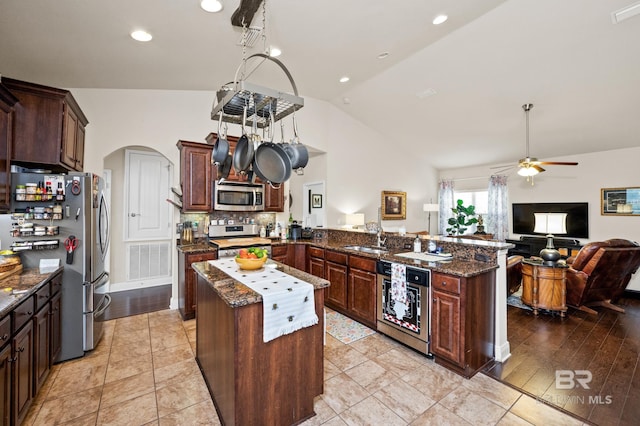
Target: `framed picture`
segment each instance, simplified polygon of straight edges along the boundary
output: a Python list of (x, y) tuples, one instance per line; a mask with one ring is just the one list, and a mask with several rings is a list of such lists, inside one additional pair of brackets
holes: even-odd
[(401, 220), (406, 219), (406, 192), (402, 192), (382, 191), (381, 202), (381, 206), (382, 220)]
[(311, 198), (312, 208), (322, 208), (322, 195), (320, 194), (312, 194)]
[(640, 215), (640, 187), (629, 187), (625, 188), (601, 188), (601, 215)]

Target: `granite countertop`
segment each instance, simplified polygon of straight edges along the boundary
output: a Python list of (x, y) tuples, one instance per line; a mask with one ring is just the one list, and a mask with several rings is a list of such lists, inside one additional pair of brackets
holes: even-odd
[[(229, 277), (228, 275), (212, 265), (208, 261), (192, 263), (192, 266), (199, 275), (208, 281), (211, 286), (228, 306), (234, 308), (262, 302), (262, 296), (243, 284)], [(265, 268), (275, 268), (280, 271), (290, 275), (313, 285), (316, 291), (330, 285), (329, 281), (312, 275), (278, 262), (269, 259), (265, 265)]]
[(191, 244), (183, 245), (178, 245), (177, 247), (178, 251), (182, 252), (186, 254), (199, 253), (213, 252), (217, 251), (217, 248), (212, 246), (206, 241), (202, 242), (199, 242)]
[[(12, 275), (0, 281), (0, 318), (12, 311), (20, 302), (32, 295), (48, 280), (54, 275), (61, 271), (63, 268), (62, 266), (52, 273), (40, 274), (39, 268), (34, 268), (24, 269), (21, 274)], [(17, 294), (13, 294), (13, 291), (26, 291), (23, 293)]]
[(350, 243), (340, 242), (338, 243), (319, 240), (300, 240), (296, 241), (283, 241), (273, 242), (272, 245), (300, 244), (307, 244), (316, 247), (333, 250), (351, 255), (404, 264), (411, 266), (429, 269), (436, 272), (463, 277), (472, 277), (498, 268), (498, 264), (457, 258), (454, 256), (450, 261), (449, 259), (435, 262), (431, 261), (426, 261), (396, 256), (399, 253), (405, 253), (412, 250), (407, 249), (395, 250), (389, 249), (388, 253), (378, 254), (359, 251), (344, 248)]

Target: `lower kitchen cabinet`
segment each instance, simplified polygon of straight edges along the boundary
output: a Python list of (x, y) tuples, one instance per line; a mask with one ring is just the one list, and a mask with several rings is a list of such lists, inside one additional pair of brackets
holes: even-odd
[(12, 395), (13, 399), (12, 416), (12, 424), (20, 424), (26, 415), (33, 399), (33, 379), (34, 375), (33, 352), (33, 341), (34, 341), (32, 321), (29, 320), (23, 328), (16, 334), (12, 340), (13, 357), (12, 358), (13, 367), (12, 374), (13, 378)]
[(286, 244), (276, 245), (272, 246), (272, 251), (271, 256), (272, 260), (276, 261), (303, 271), (307, 271), (306, 264), (306, 244), (301, 244), (288, 243)]
[(472, 277), (460, 277), (434, 272), (432, 276), (432, 323), (431, 350), (437, 362), (468, 378), (472, 376), (494, 358), (495, 310), (495, 271), (491, 271)]
[(311, 274), (320, 278), (324, 278), (325, 274), (325, 249), (311, 246), (309, 246), (307, 252), (308, 261), (307, 262), (307, 271)]
[(376, 263), (375, 259), (366, 258), (355, 256), (349, 256), (348, 289), (348, 314), (371, 328), (376, 329), (376, 307), (377, 295), (376, 288), (377, 284)]
[(329, 280), (331, 284), (325, 291), (325, 304), (331, 308), (339, 311), (345, 313), (348, 309), (347, 290), (348, 292), (348, 255), (342, 253), (327, 249), (325, 255), (325, 279)]
[(217, 251), (213, 250), (202, 252), (203, 251), (191, 253), (178, 249), (178, 308), (183, 320), (187, 320), (195, 318), (196, 312), (196, 290), (197, 274), (191, 267), (191, 263), (217, 259)]
[(50, 314), (51, 310), (48, 303), (34, 316), (33, 322), (34, 330), (33, 329), (34, 341), (34, 380), (33, 391), (34, 397), (39, 390), (50, 372), (51, 362), (50, 354), (51, 346), (51, 335), (50, 331), (51, 323), (51, 319)]
[(5, 426), (10, 425), (11, 417), (11, 392), (12, 370), (11, 366), (12, 354), (12, 345), (4, 345), (3, 349), (0, 352), (0, 425)]
[(51, 318), (51, 337), (50, 341), (51, 349), (51, 358), (52, 362), (57, 359), (60, 353), (62, 346), (61, 347), (62, 342), (61, 338), (62, 328), (61, 330), (62, 318), (61, 313), (62, 293), (59, 291), (51, 297), (51, 313), (50, 311)]

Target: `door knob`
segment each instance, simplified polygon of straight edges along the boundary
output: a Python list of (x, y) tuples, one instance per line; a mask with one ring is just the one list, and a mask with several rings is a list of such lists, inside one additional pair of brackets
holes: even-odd
[(141, 214), (134, 213), (130, 213), (130, 216), (133, 217), (139, 216)]

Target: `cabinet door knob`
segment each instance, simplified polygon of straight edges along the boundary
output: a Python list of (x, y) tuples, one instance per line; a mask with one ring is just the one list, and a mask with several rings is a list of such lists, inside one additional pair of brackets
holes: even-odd
[(447, 282), (445, 281), (444, 280), (441, 284), (443, 287), (447, 285)]

